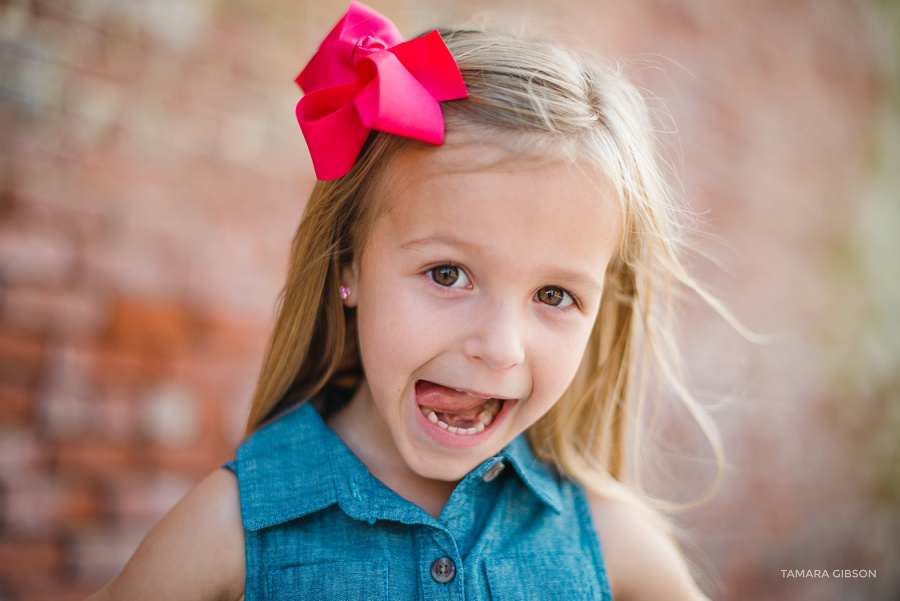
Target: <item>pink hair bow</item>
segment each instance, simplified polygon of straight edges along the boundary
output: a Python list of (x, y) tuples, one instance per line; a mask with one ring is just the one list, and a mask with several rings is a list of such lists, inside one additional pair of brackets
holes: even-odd
[(297, 104), (296, 115), (309, 149), (316, 175), (321, 180), (330, 180), (343, 176), (352, 168), (370, 131), (377, 130), (435, 144), (443, 143), (445, 130), (444, 121), (439, 102), (467, 97), (467, 91), (455, 60), (438, 32), (434, 31), (421, 37), (405, 42), (397, 29), (388, 19), (360, 3), (352, 1), (347, 12), (325, 39), (314, 56), (296, 80), (306, 94)]

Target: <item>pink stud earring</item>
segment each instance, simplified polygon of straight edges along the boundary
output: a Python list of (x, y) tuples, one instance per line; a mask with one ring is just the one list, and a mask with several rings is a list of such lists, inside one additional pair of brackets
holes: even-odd
[(339, 292), (340, 296), (343, 300), (345, 300), (349, 297), (351, 293), (351, 289), (345, 285), (341, 285), (339, 288)]

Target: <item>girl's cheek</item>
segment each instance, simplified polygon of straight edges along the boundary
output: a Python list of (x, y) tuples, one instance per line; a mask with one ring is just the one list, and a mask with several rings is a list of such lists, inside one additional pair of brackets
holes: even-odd
[(571, 382), (580, 365), (583, 358), (586, 338), (583, 334), (575, 337), (565, 337), (558, 340), (556, 344), (550, 345), (546, 343), (538, 346), (536, 351), (542, 354), (535, 360), (536, 369), (541, 371), (544, 377), (539, 379), (547, 383), (548, 387), (552, 387), (552, 394), (558, 396), (562, 394)]

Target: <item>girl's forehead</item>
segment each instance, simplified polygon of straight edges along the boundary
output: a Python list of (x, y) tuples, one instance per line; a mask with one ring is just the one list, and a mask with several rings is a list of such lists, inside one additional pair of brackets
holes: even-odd
[[(393, 163), (379, 193), (376, 221), (384, 218), (395, 227), (394, 235), (408, 226), (435, 228), (437, 221), (461, 225), (492, 218), (504, 228), (516, 227), (534, 233), (540, 231), (546, 221), (561, 211), (571, 215), (573, 225), (592, 224), (603, 230), (603, 238), (619, 240), (623, 229), (622, 211), (614, 189), (599, 170), (583, 165), (566, 161), (514, 156), (504, 149), (488, 144), (461, 144), (439, 147), (420, 145), (403, 150)], [(591, 236), (591, 231), (576, 227), (578, 232)]]
[[(391, 198), (402, 194), (410, 188), (435, 185), (452, 185), (452, 180), (478, 173), (507, 172), (513, 173), (536, 169), (565, 169), (572, 177), (593, 182), (603, 197), (609, 197), (611, 188), (607, 178), (599, 168), (586, 162), (572, 162), (564, 159), (560, 156), (537, 153), (470, 138), (456, 139), (448, 138), (447, 144), (436, 146), (420, 143), (411, 143), (397, 153), (388, 168), (388, 172), (382, 182), (382, 194), (389, 205)], [(390, 206), (381, 209), (390, 211)]]

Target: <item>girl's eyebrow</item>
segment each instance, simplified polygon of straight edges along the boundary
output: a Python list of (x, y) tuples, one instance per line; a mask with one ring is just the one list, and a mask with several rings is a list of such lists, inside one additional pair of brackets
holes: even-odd
[(601, 282), (596, 279), (593, 275), (586, 271), (574, 270), (554, 267), (548, 268), (547, 273), (553, 278), (559, 280), (562, 284), (571, 283), (579, 286), (583, 286), (593, 291), (601, 292), (603, 287)]
[(441, 244), (455, 247), (468, 251), (477, 250), (478, 244), (462, 240), (451, 235), (433, 235), (415, 239), (404, 243), (400, 247), (401, 250), (409, 250), (409, 249), (430, 244)]

